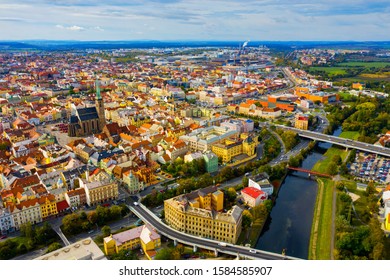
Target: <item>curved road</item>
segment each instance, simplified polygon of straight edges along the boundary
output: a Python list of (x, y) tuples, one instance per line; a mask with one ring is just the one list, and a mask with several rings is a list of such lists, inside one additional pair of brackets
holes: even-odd
[(129, 207), (133, 213), (140, 217), (141, 219), (150, 224), (159, 231), (162, 235), (166, 236), (171, 239), (193, 246), (193, 245), (222, 253), (239, 256), (243, 256), (252, 259), (274, 260), (293, 259), (298, 259), (296, 258), (282, 255), (269, 252), (262, 251), (240, 246), (229, 244), (226, 246), (220, 246), (218, 241), (211, 240), (189, 235), (185, 233), (177, 231), (166, 225), (145, 207), (138, 203), (138, 205), (130, 206)]

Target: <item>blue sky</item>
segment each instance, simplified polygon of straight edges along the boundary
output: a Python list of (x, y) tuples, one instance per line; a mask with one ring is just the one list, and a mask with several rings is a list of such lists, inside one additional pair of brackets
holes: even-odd
[(64, 0), (0, 0), (0, 40), (48, 39), (53, 40), (253, 40), (356, 40), (360, 41), (381, 40), (390, 40), (390, 0), (385, 0), (285, 0), (248, 0), (244, 1), (232, 0), (150, 0), (146, 1), (138, 0)]

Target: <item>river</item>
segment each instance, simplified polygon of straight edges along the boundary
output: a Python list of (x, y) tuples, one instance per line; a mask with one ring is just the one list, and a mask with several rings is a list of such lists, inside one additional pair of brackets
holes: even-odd
[[(307, 174), (296, 172), (291, 172), (285, 179), (281, 186), (279, 193), (274, 206), (260, 236), (255, 247), (258, 249), (278, 253), (282, 253), (283, 249), (286, 249), (286, 254), (298, 258), (307, 259), (309, 247), (311, 230), (315, 203), (317, 194), (318, 186), (316, 181), (309, 178)], [(317, 161), (321, 159), (323, 154), (331, 145), (326, 143), (319, 143), (311, 154), (302, 162), (302, 168), (307, 169), (311, 169)], [(340, 128), (332, 134), (338, 136), (341, 132)]]

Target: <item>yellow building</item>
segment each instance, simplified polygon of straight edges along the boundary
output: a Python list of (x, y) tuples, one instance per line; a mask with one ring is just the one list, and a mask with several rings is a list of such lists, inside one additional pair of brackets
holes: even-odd
[(87, 204), (90, 206), (95, 205), (106, 202), (110, 200), (118, 199), (118, 186), (117, 182), (106, 179), (102, 181), (87, 182), (84, 180), (79, 180), (81, 187), (85, 189)]
[(257, 138), (253, 138), (249, 136), (245, 133), (241, 134), (239, 139), (232, 138), (226, 139), (221, 142), (212, 145), (212, 150), (217, 156), (222, 158), (223, 162), (230, 162), (233, 157), (243, 154), (245, 154), (248, 156), (253, 156), (256, 151), (256, 147), (258, 143)]
[(295, 120), (295, 128), (304, 130), (308, 130), (309, 122), (309, 118), (307, 116), (301, 115), (297, 115), (296, 119)]
[(314, 102), (318, 101), (324, 104), (328, 104), (330, 102), (334, 102), (339, 100), (339, 95), (336, 93), (316, 92), (312, 92), (310, 88), (306, 87), (296, 87), (295, 90), (295, 94), (302, 99), (302, 98), (313, 101)]
[(241, 232), (242, 210), (239, 206), (233, 206), (233, 208), (226, 213), (216, 211), (222, 211), (223, 207), (223, 194), (217, 187), (213, 186), (182, 195), (164, 201), (165, 221), (174, 229), (194, 235), (230, 243), (235, 244)]
[(117, 253), (121, 250), (132, 250), (140, 248), (144, 251), (146, 256), (150, 259), (155, 255), (155, 250), (161, 246), (161, 236), (148, 224), (132, 229), (113, 235), (104, 238), (104, 251), (106, 255), (111, 255)]
[(389, 213), (386, 218), (385, 223), (385, 229), (389, 231), (390, 231), (390, 213)]
[(359, 91), (363, 90), (364, 85), (358, 82), (356, 83), (352, 83), (352, 89), (361, 90)]
[(41, 209), (42, 220), (48, 217), (57, 215), (58, 214), (56, 200), (54, 195), (50, 194), (49, 195), (43, 196), (38, 199)]

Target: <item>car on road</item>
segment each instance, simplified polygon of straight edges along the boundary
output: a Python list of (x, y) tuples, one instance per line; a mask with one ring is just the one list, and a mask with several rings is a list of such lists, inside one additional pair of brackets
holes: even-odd
[(251, 253), (257, 254), (256, 253), (258, 252), (256, 250), (252, 249), (248, 251)]
[(1, 235), (0, 238), (0, 240), (7, 238), (7, 236), (5, 235)]
[(88, 234), (92, 234), (94, 231), (95, 230), (92, 230), (88, 231)]

